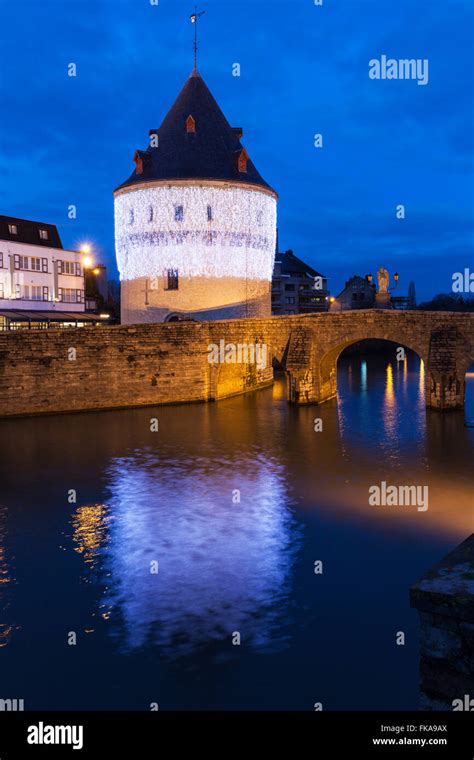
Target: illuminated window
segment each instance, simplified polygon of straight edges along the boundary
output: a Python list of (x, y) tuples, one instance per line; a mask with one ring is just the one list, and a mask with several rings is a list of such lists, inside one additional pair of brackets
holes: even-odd
[(175, 221), (183, 221), (184, 217), (184, 210), (183, 206), (175, 206)]
[(179, 286), (179, 282), (178, 271), (177, 269), (168, 269), (167, 274), (167, 290), (178, 290)]
[(186, 129), (187, 133), (195, 133), (196, 130), (196, 126), (195, 121), (192, 115), (187, 116), (186, 125)]
[(48, 239), (48, 231), (44, 229), (40, 229), (39, 231), (39, 235), (41, 239), (46, 240)]
[(12, 234), (16, 235), (17, 233), (17, 226), (13, 224), (9, 224), (8, 226), (9, 230), (9, 233)]

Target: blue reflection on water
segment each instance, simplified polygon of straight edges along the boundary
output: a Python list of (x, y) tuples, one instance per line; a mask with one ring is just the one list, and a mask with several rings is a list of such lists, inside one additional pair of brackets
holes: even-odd
[[(240, 632), (247, 648), (275, 650), (285, 644), (288, 620), (283, 620), (286, 599), (291, 590), (292, 562), (298, 547), (298, 528), (289, 506), (283, 466), (262, 455), (255, 461), (240, 461), (238, 465), (225, 459), (183, 459), (178, 462), (163, 458), (155, 451), (143, 451), (132, 457), (116, 459), (108, 470), (111, 496), (107, 503), (112, 514), (105, 565), (110, 575), (110, 588), (105, 600), (112, 622), (120, 621), (114, 632), (124, 650), (158, 643), (162, 654), (175, 657), (188, 653), (193, 649), (219, 642), (229, 651), (228, 643), (233, 632)], [(158, 574), (152, 571), (154, 562), (158, 562)], [(223, 647), (216, 652), (223, 657)]]

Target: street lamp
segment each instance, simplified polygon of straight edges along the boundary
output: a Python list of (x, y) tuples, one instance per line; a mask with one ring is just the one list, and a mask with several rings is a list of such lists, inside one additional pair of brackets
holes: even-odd
[(398, 284), (399, 276), (398, 272), (395, 272), (393, 276), (395, 283), (394, 287), (388, 288), (388, 292), (392, 292), (396, 288)]

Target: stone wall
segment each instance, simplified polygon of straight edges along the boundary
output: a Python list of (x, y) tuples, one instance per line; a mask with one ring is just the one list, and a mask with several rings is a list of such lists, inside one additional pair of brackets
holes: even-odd
[(180, 276), (178, 290), (167, 290), (167, 277), (142, 278), (121, 282), (121, 324), (154, 323), (163, 322), (172, 315), (180, 315), (197, 319), (201, 321), (210, 320), (237, 319), (243, 317), (271, 317), (271, 304), (270, 283), (265, 280), (255, 280), (231, 277), (209, 278), (196, 276), (191, 278)]
[(421, 693), (420, 708), (430, 710), (474, 710), (474, 533), (426, 574), (411, 590), (411, 605), (419, 611), (421, 625), (420, 646), (420, 682)]
[[(0, 333), (0, 416), (73, 411), (213, 400), (263, 387), (272, 381), (272, 361), (279, 363), (287, 371), (289, 400), (298, 403), (319, 403), (336, 394), (336, 368), (338, 355), (348, 345), (367, 338), (385, 339), (418, 352), (426, 364), (427, 404), (443, 409), (463, 406), (465, 371), (474, 360), (474, 315), (425, 312), (396, 312), (371, 310), (336, 314), (297, 315), (204, 322), (191, 322), (10, 333)], [(208, 347), (221, 341), (228, 345), (266, 346), (266, 366), (257, 366), (250, 361), (209, 364)]]

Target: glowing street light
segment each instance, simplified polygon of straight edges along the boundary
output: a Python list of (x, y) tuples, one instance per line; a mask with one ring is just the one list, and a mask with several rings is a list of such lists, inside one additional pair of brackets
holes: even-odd
[(94, 263), (91, 254), (91, 245), (87, 243), (82, 244), (80, 250), (83, 256), (82, 259), (83, 269), (91, 269)]

